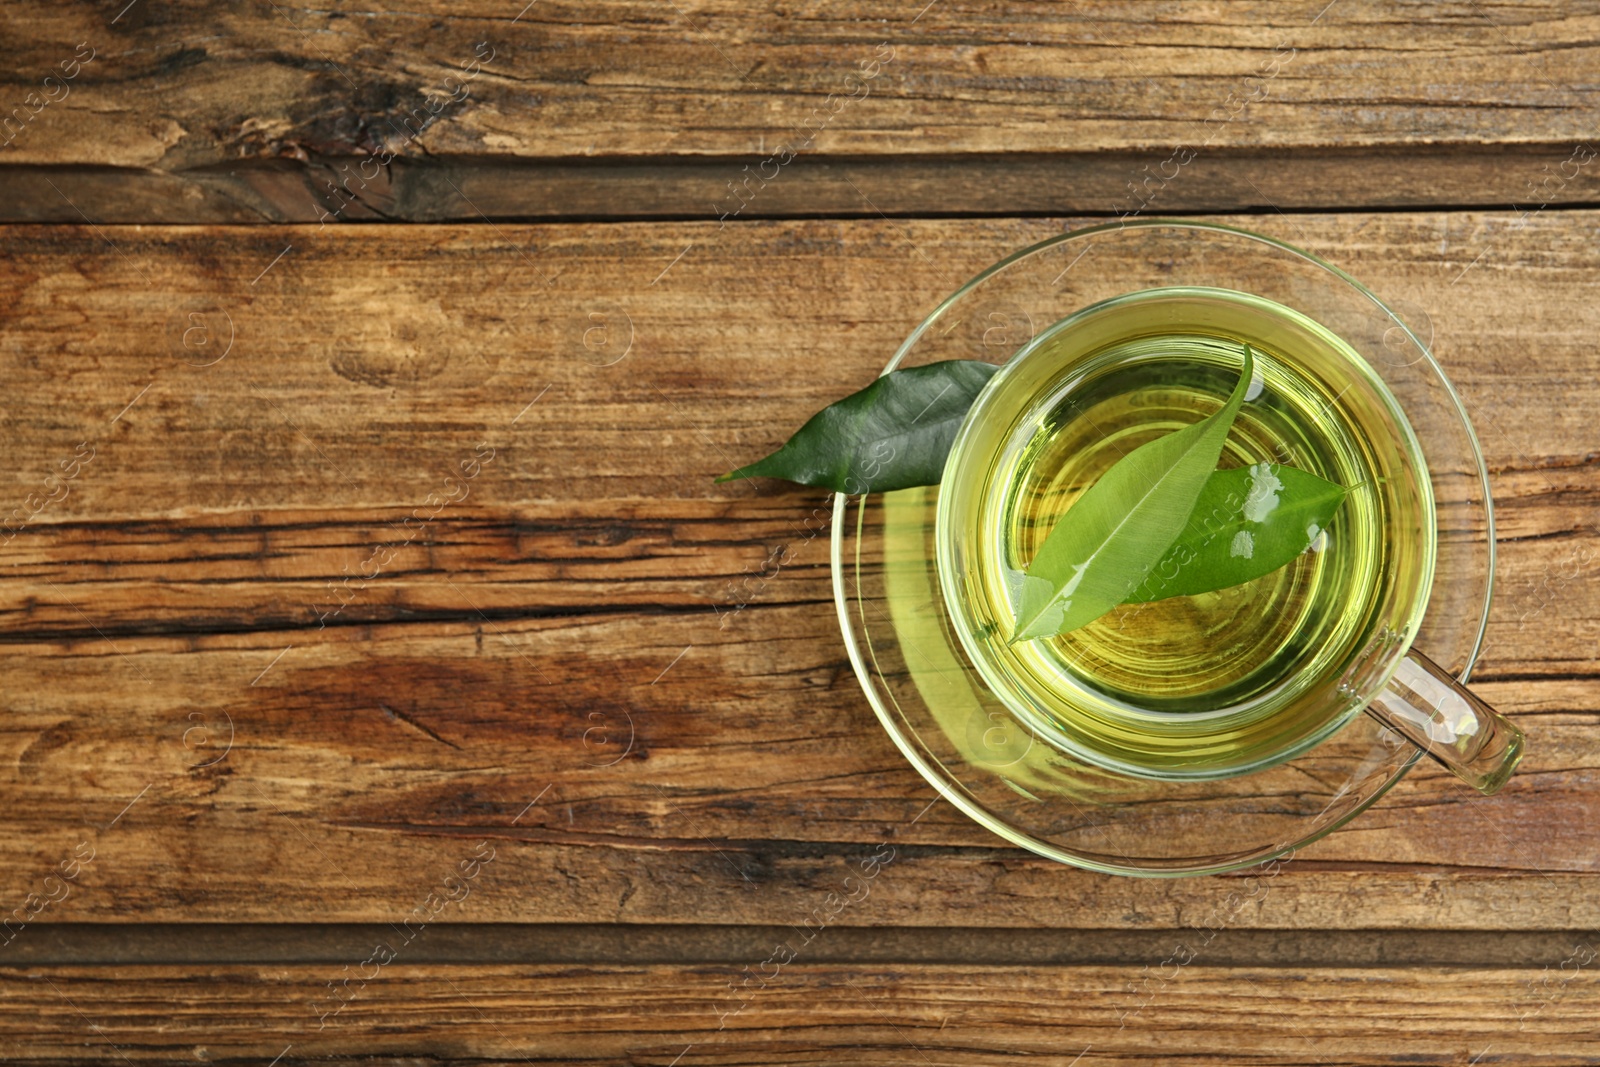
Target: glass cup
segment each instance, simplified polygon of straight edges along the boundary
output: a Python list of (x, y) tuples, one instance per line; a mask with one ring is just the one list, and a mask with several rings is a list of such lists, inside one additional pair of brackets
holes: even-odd
[[(834, 577), (842, 630), (862, 684), (885, 727), (914, 765), (959, 808), (1016, 843), (1078, 866), (1131, 874), (1186, 874), (1231, 869), (1285, 854), (1350, 819), (1395, 783), (1424, 751), (1485, 794), (1506, 782), (1523, 750), (1521, 731), (1462, 687), (1481, 644), (1493, 571), (1493, 524), (1483, 462), (1459, 399), (1422, 343), (1394, 312), (1346, 274), (1282, 242), (1221, 226), (1150, 219), (1074, 231), (1008, 257), (949, 298), (908, 339), (886, 370), (944, 359), (984, 359), (1005, 364), (979, 397), (953, 448), (944, 486), (835, 500)], [(1315, 697), (1325, 714), (1298, 717), (1295, 731), (1275, 730), (1272, 715), (1257, 716), (1252, 744), (1207, 748), (1207, 732), (1237, 728), (1252, 709), (1226, 707), (1144, 731), (1145, 752), (1085, 731), (1060, 730), (1027, 655), (979, 636), (994, 620), (975, 617), (971, 582), (995, 580), (990, 563), (972, 554), (976, 524), (993, 520), (996, 495), (967, 489), (990, 472), (1027, 427), (1034, 398), (1072, 380), (1074, 361), (1094, 346), (1056, 343), (1092, 335), (1096, 318), (1117, 303), (1178, 292), (1251, 294), (1266, 309), (1259, 344), (1292, 347), (1294, 331), (1321, 331), (1341, 341), (1351, 384), (1387, 414), (1376, 462), (1392, 507), (1421, 517), (1410, 535), (1390, 529), (1396, 555), (1412, 559), (1339, 664), (1321, 665)], [(1153, 754), (1185, 757), (1157, 767)]]
[[(1427, 606), (1436, 549), (1436, 518), (1425, 456), (1409, 421), (1379, 374), (1354, 350), (1304, 314), (1254, 295), (1200, 287), (1166, 287), (1119, 296), (1081, 310), (1048, 328), (1013, 355), (977, 397), (953, 443), (941, 483), (935, 539), (941, 590), (962, 647), (984, 682), (1034, 735), (1111, 770), (1160, 778), (1215, 778), (1248, 772), (1291, 758), (1324, 740), (1364, 707), (1396, 717), (1395, 728), (1418, 726), (1443, 763), (1486, 793), (1505, 781), (1521, 748), (1515, 728), (1466, 694), (1405, 684), (1403, 695), (1388, 692), (1391, 678), (1406, 664), (1408, 679), (1437, 673), (1408, 647)], [(1201, 353), (1252, 345), (1257, 354), (1257, 393), (1243, 409), (1224, 450), (1237, 465), (1272, 464), (1279, 434), (1306, 436), (1305, 423), (1362, 423), (1362, 434), (1325, 458), (1346, 465), (1345, 484), (1364, 483), (1342, 506), (1362, 513), (1363, 544), (1327, 545), (1356, 539), (1321, 530), (1322, 557), (1343, 554), (1355, 604), (1315, 613), (1315, 597), (1296, 596), (1289, 566), (1216, 600), (1204, 623), (1213, 634), (1202, 656), (1172, 664), (1162, 616), (1196, 615), (1194, 603), (1130, 605), (1110, 613), (1066, 640), (1006, 642), (1015, 621), (1009, 590), (1026, 562), (1012, 543), (1030, 531), (1013, 529), (1022, 500), (1038, 490), (1021, 477), (1052, 412), (1076, 408), (1093, 388), (1097, 356), (1138, 345), (1140, 333), (1201, 339)], [(1229, 632), (1242, 639), (1225, 651), (1235, 661), (1278, 659), (1247, 697), (1209, 679)], [(1085, 633), (1126, 654), (1115, 670), (1125, 682), (1121, 693), (1085, 686), (1079, 673), (1095, 649)], [(1161, 362), (1168, 344), (1148, 344), (1142, 371), (1151, 397), (1171, 392), (1172, 362)], [(1206, 693), (1208, 700), (1177, 712), (1125, 689), (1143, 684), (1149, 690), (1189, 687)], [(1086, 413), (1074, 449), (1103, 442), (1104, 430)], [(1478, 741), (1467, 752), (1438, 742), (1445, 736)], [(1108, 397), (1106, 406), (1121, 406), (1128, 397)]]

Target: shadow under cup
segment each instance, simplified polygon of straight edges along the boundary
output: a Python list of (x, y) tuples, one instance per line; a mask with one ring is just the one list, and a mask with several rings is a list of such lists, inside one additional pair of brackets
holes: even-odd
[[(1088, 306), (1047, 329), (1016, 353), (985, 387), (956, 436), (939, 491), (934, 541), (939, 582), (954, 634), (985, 685), (1036, 741), (1089, 763), (1122, 774), (1161, 780), (1215, 780), (1271, 767), (1303, 754), (1340, 729), (1381, 691), (1404, 658), (1429, 602), (1436, 552), (1436, 519), (1430, 478), (1417, 437), (1382, 376), (1341, 337), (1299, 312), (1259, 296), (1215, 288), (1171, 287), (1128, 293)], [(1222, 467), (1286, 464), (1353, 488), (1324, 531), (1307, 531), (1314, 548), (1278, 571), (1229, 590), (1121, 607), (1069, 635), (1007, 644), (1016, 622), (1010, 591), (1056, 519), (1119, 455), (1218, 408), (1238, 376), (1245, 343), (1256, 353), (1257, 374), (1223, 451)], [(1207, 411), (1173, 414), (1172, 396), (1202, 397)]]

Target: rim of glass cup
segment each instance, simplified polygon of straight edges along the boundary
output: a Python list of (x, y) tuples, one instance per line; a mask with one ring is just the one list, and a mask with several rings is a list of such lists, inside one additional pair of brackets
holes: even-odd
[[(1154, 218), (1093, 225), (1059, 234), (1017, 250), (980, 272), (938, 304), (901, 343), (878, 377), (895, 370), (926, 332), (963, 297), (989, 278), (1024, 258), (1064, 242), (1131, 228), (1209, 231), (1259, 243), (1289, 253), (1329, 273), (1368, 300), (1400, 327), (1437, 377), (1465, 432), (1475, 466), (1485, 514), (1486, 582), (1477, 629), (1458, 679), (1467, 682), (1482, 650), (1492, 599), (1497, 556), (1492, 496), (1480, 443), (1458, 391), (1429, 349), (1397, 312), (1353, 276), (1309, 252), (1283, 241), (1239, 228), (1216, 223), (1164, 218)], [(1361, 814), (1397, 784), (1424, 753), (1416, 748), (1402, 761), (1390, 778), (1340, 817), (1296, 840), (1238, 861), (1182, 867), (1145, 868), (1104, 863), (1079, 856), (1017, 828), (964, 795), (904, 736), (874, 685), (860, 685), (878, 719), (899, 751), (940, 795), (968, 817), (1008, 841), (1070, 866), (1106, 873), (1155, 878), (1182, 877), (1244, 869), (1280, 858), (1327, 836)], [(846, 649), (859, 683), (866, 683), (870, 676), (850, 614), (843, 580), (843, 542), (849, 495), (835, 492), (830, 557), (836, 611)]]

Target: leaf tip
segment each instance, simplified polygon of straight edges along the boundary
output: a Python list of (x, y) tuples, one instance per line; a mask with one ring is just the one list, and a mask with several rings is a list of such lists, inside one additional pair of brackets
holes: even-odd
[(1057, 631), (1057, 627), (1051, 623), (1059, 622), (1062, 612), (1058, 610), (1053, 612), (1043, 612), (1030, 619), (1024, 625), (1020, 620), (1007, 644), (1008, 648), (1017, 644), (1053, 635)]

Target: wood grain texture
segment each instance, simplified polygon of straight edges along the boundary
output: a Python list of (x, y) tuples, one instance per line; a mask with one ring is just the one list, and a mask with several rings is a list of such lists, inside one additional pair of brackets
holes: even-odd
[(104, 1062), (333, 1063), (523, 1062), (667, 1067), (842, 1063), (951, 1065), (1047, 1064), (1056, 1067), (1175, 1062), (1199, 1065), (1321, 1065), (1335, 1048), (1340, 1061), (1370, 1065), (1495, 1063), (1589, 1064), (1600, 1050), (1600, 994), (1593, 976), (1578, 969), (1554, 978), (1541, 969), (1434, 968), (1266, 969), (1172, 966), (1162, 971), (1099, 967), (829, 966), (798, 961), (761, 967), (670, 967), (411, 966), (402, 955), (386, 965), (302, 966), (17, 968), (0, 971), (0, 988), (12, 1008), (0, 1022), (12, 1063)]
[(5, 10), (0, 21), (12, 60), (0, 81), (0, 216), (11, 221), (202, 222), (581, 216), (851, 214), (871, 212), (1127, 212), (1154, 198), (1162, 212), (1404, 204), (1594, 203), (1594, 165), (1559, 168), (1592, 134), (1600, 15), (1591, 4), (1241, 2), (1159, 7), (1101, 0), (1062, 5), (977, 0), (886, 8), (845, 1), (796, 8), (705, 2), (420, 3), (402, 12), (276, 5), (223, 8), (193, 1), (135, 5), (113, 19), (87, 2)]
[[(1593, 135), (1583, 116), (1595, 108), (1596, 11), (1588, 4), (1552, 3), (1485, 8), (1473, 3), (1342, 5), (1254, 2), (1164, 8), (1157, 19), (1142, 5), (1094, 0), (1066, 7), (981, 0), (882, 9), (846, 0), (803, 9), (752, 8), (729, 0), (704, 0), (674, 8), (630, 0), (599, 5), (546, 1), (522, 11), (517, 3), (419, 4), (403, 13), (277, 6), (218, 9), (198, 2), (134, 6), (112, 24), (101, 7), (82, 3), (7, 11), (5, 32), (17, 55), (0, 99), (21, 101), (85, 42), (95, 56), (8, 150), (13, 162), (74, 162), (174, 169), (332, 149), (376, 151), (404, 139), (409, 155), (491, 155), (533, 158), (750, 154), (772, 150), (794, 129), (816, 129), (810, 151), (872, 155), (1099, 150), (1169, 146), (1207, 136), (1227, 146), (1569, 142)], [(1250, 121), (1227, 120), (1254, 96)], [(405, 121), (427, 126), (415, 137)]]
[[(0, 754), (11, 832), (0, 844), (5, 898), (19, 905), (82, 844), (96, 857), (39, 920), (401, 922), (481, 842), (498, 855), (480, 892), (449, 921), (795, 924), (881, 843), (897, 848), (895, 865), (840, 925), (1194, 927), (1237, 880), (1145, 882), (1070, 871), (1005, 846), (941, 802), (895, 752), (862, 699), (836, 633), (820, 493), (709, 478), (771, 448), (814, 409), (868, 380), (937, 297), (1004, 253), (1061, 229), (1058, 220), (342, 228), (16, 228), (0, 231), (0, 367), (13, 506), (45, 505), (0, 546)], [(1592, 212), (1550, 212), (1511, 229), (1495, 215), (1268, 216), (1247, 221), (1325, 254), (1395, 300), (1425, 329), (1483, 425), (1501, 520), (1501, 581), (1481, 687), (1534, 736), (1521, 776), (1488, 802), (1429, 770), (1415, 774), (1358, 822), (1300, 854), (1232, 924), (1241, 928), (1591, 929), (1600, 924), (1595, 855), (1600, 539), (1600, 447), (1586, 403), (1599, 371)], [(46, 480), (83, 442), (95, 451), (66, 482)]]

